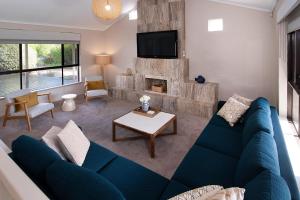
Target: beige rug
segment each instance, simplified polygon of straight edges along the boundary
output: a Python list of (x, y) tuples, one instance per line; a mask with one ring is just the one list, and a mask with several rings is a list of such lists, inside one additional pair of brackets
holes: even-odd
[[(21, 120), (8, 121), (7, 128), (0, 128), (0, 139), (10, 146), (12, 141), (22, 134), (28, 135), (40, 139), (43, 134), (54, 125), (62, 127), (71, 119), (84, 129), (83, 131), (89, 139), (111, 150), (116, 153), (136, 162), (168, 178), (172, 176), (181, 161), (187, 152), (201, 133), (209, 120), (192, 115), (181, 113), (177, 113), (178, 125), (178, 135), (174, 135), (157, 138), (156, 143), (156, 158), (151, 160), (148, 150), (148, 144), (145, 140), (125, 141), (112, 143), (112, 120), (126, 113), (139, 105), (123, 101), (116, 101), (109, 98), (92, 100), (86, 104), (81, 96), (77, 100), (77, 107), (76, 111), (70, 112), (62, 112), (60, 108), (62, 102), (56, 103), (56, 109), (54, 115), (54, 119), (51, 118), (49, 113), (32, 120), (32, 132), (28, 134), (25, 121)], [(117, 135), (128, 134), (133, 135), (136, 133), (122, 129), (117, 128)]]

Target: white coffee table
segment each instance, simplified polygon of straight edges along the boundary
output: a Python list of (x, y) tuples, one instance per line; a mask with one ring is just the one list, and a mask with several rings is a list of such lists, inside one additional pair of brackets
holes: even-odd
[[(113, 130), (112, 139), (114, 142), (117, 141), (132, 140), (136, 139), (145, 138), (145, 137), (149, 139), (150, 154), (153, 159), (155, 156), (155, 138), (161, 136), (177, 134), (177, 124), (176, 115), (164, 112), (160, 112), (153, 118), (134, 113), (135, 112), (131, 112), (113, 121)], [(141, 136), (117, 138), (116, 135), (116, 126), (132, 130), (142, 135)], [(173, 122), (173, 133), (167, 133), (161, 134), (167, 127), (167, 126)]]
[(67, 95), (63, 95), (62, 98), (64, 101), (62, 105), (62, 110), (66, 112), (74, 111), (76, 108), (76, 106), (75, 101), (74, 101), (77, 96), (76, 94), (65, 94)]

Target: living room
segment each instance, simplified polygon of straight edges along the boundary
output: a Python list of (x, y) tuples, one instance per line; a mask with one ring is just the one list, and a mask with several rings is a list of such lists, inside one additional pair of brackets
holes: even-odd
[(35, 1), (20, 2), (16, 0), (4, 0), (0, 5), (0, 114), (1, 118), (0, 137), (0, 194), (2, 199), (226, 199), (295, 199), (299, 199), (300, 169), (297, 159), (300, 149), (299, 134), (299, 107), (297, 51), (297, 34), (300, 27), (300, 1), (270, 0), (265, 1), (217, 0), (95, 0), (76, 2), (70, 0), (56, 1), (45, 1), (40, 5)]

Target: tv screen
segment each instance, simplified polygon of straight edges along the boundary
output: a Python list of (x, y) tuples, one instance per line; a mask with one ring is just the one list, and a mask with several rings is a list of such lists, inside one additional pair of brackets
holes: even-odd
[(152, 32), (142, 33), (138, 33), (137, 36), (137, 51), (138, 57), (147, 58), (176, 58), (178, 57), (177, 52), (177, 32), (175, 29), (174, 31)]

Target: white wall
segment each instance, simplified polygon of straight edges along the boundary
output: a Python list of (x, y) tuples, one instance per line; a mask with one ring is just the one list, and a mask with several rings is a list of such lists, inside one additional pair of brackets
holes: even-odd
[[(42, 31), (65, 32), (69, 32), (78, 33), (81, 35), (80, 50), (80, 61), (82, 78), (88, 75), (93, 75), (101, 73), (100, 67), (95, 64), (95, 55), (105, 52), (105, 46), (104, 33), (100, 31), (94, 31), (79, 29), (72, 29), (56, 27), (44, 26), (29, 25), (10, 23), (4, 23), (0, 22), (0, 28), (17, 29), (21, 29), (37, 31)], [(84, 92), (82, 84), (77, 84), (58, 88), (52, 89), (47, 91), (52, 93), (55, 100), (59, 100), (61, 95), (65, 93), (79, 93), (79, 94)], [(5, 101), (0, 101), (0, 116), (2, 116), (4, 108)]]
[[(268, 98), (272, 104), (277, 105), (277, 79), (278, 75), (277, 42), (275, 34), (275, 22), (270, 13), (244, 8), (212, 2), (205, 0), (186, 0), (186, 44), (187, 56), (190, 61), (190, 79), (194, 79), (197, 75), (201, 74), (205, 76), (207, 81), (218, 82), (220, 86), (220, 99), (226, 99), (234, 93), (238, 93), (251, 98), (255, 98), (259, 96), (264, 96)], [(110, 83), (114, 83), (116, 74), (120, 72), (124, 72), (127, 67), (133, 66), (133, 62), (136, 57), (136, 21), (129, 21), (126, 17), (124, 19), (114, 24), (105, 34), (107, 50), (113, 54), (113, 66), (108, 67)], [(209, 33), (207, 30), (208, 19), (213, 19), (216, 18), (223, 18), (224, 22), (224, 32), (219, 32)]]
[(115, 86), (115, 76), (120, 73), (124, 73), (127, 68), (134, 68), (136, 60), (137, 54), (136, 38), (137, 28), (137, 21), (135, 20), (130, 21), (126, 15), (123, 19), (115, 23), (114, 25), (104, 32), (104, 35), (106, 47), (106, 52), (113, 55), (112, 65), (106, 66), (105, 70), (106, 78), (108, 78), (110, 85)]
[[(275, 38), (275, 23), (270, 13), (212, 2), (207, 1), (189, 0), (186, 3), (186, 36), (187, 56), (190, 60), (190, 79), (200, 74), (204, 75), (208, 81), (218, 82), (220, 88), (219, 93), (220, 99), (226, 99), (234, 93), (237, 93), (252, 98), (263, 96), (267, 97), (273, 104), (277, 105), (277, 41)], [(224, 24), (224, 31), (220, 32), (208, 32), (207, 27), (208, 19), (223, 18)]]

